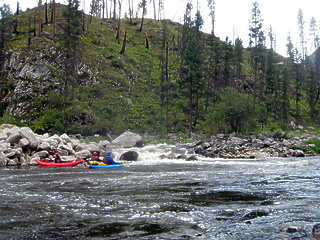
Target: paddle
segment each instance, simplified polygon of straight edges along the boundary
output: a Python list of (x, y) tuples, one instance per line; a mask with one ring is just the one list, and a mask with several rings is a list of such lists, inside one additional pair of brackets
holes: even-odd
[(125, 167), (130, 167), (129, 163), (130, 165), (130, 162), (128, 161), (126, 162), (121, 162), (121, 164)]

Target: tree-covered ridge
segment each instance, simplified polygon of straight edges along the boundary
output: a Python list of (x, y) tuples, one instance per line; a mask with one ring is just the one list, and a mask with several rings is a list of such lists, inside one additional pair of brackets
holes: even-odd
[(10, 13), (5, 5), (0, 9), (1, 17), (1, 72), (1, 121), (30, 126), (35, 130), (86, 134), (101, 133), (118, 133), (128, 129), (138, 132), (160, 133), (179, 132), (200, 132), (210, 134), (221, 132), (250, 132), (261, 129), (286, 129), (292, 123), (318, 125), (319, 78), (318, 53), (311, 58), (304, 57), (288, 43), (289, 58), (285, 59), (266, 47), (259, 17), (258, 6), (253, 5), (253, 15), (250, 36), (253, 44), (245, 50), (240, 38), (233, 43), (229, 40), (223, 41), (213, 35), (201, 33), (202, 17), (198, 11), (193, 16), (192, 5), (187, 5), (183, 25), (164, 20), (143, 19), (143, 29), (141, 18), (107, 19), (85, 14), (79, 10), (79, 0), (70, 0), (68, 5), (54, 4), (50, 6), (46, 4), (23, 12)]

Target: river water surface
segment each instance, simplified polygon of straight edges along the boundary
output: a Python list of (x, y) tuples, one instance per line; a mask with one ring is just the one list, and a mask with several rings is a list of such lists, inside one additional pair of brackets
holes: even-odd
[[(66, 168), (41, 168), (37, 167), (21, 168), (0, 168), (1, 187), (0, 192), (0, 239), (7, 239), (213, 239), (312, 239), (311, 230), (313, 225), (320, 222), (319, 200), (320, 196), (320, 159), (315, 157), (297, 158), (244, 159), (228, 160), (204, 158), (194, 161), (159, 159), (159, 151), (170, 151), (169, 147), (150, 146), (139, 150), (140, 159), (126, 167), (114, 169), (91, 169), (81, 166)], [(281, 229), (290, 227), (286, 232)]]

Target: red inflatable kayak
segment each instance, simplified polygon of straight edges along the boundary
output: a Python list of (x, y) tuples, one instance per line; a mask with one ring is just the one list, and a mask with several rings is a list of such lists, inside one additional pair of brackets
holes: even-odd
[(51, 167), (70, 167), (75, 166), (83, 162), (84, 162), (84, 160), (80, 160), (68, 162), (64, 162), (60, 163), (49, 162), (45, 160), (36, 160), (37, 163), (42, 166)]

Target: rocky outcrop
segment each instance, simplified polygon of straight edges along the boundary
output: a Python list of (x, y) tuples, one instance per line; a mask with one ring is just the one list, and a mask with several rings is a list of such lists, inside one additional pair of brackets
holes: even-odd
[[(0, 166), (14, 166), (19, 165), (23, 166), (28, 165), (38, 165), (35, 161), (44, 158), (53, 158), (54, 153), (59, 152), (62, 157), (67, 160), (80, 159), (86, 159), (91, 157), (93, 152), (102, 153), (101, 156), (111, 147), (107, 146), (109, 142), (105, 140), (98, 143), (86, 143), (82, 142), (78, 139), (73, 139), (66, 134), (49, 136), (48, 134), (41, 135), (35, 134), (29, 127), (22, 127), (20, 128), (14, 125), (4, 124), (0, 126)], [(142, 138), (137, 134), (126, 132), (118, 138), (116, 142), (118, 146), (142, 145)], [(124, 153), (123, 154), (123, 160), (138, 160), (138, 153), (134, 151), (129, 151)], [(129, 137), (133, 135), (133, 139)]]
[(308, 145), (304, 143), (312, 138), (320, 141), (319, 136), (307, 133), (299, 137), (286, 137), (284, 133), (271, 134), (267, 133), (263, 133), (244, 137), (239, 137), (234, 134), (227, 135), (221, 134), (216, 135), (205, 141), (196, 141), (189, 145), (189, 148), (193, 149), (196, 153), (207, 157), (216, 158), (255, 158), (278, 157), (303, 157), (307, 155), (315, 155), (315, 153), (311, 151), (305, 153), (302, 149), (311, 149), (314, 145), (310, 144)]

